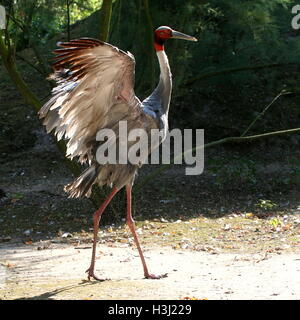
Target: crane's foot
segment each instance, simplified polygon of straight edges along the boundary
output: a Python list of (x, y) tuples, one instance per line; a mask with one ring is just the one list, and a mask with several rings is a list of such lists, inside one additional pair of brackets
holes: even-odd
[(88, 281), (92, 280), (91, 279), (91, 278), (98, 281), (102, 282), (110, 279), (105, 279), (99, 278), (94, 274), (94, 270), (90, 268), (86, 270), (86, 273), (88, 273)]
[(165, 274), (159, 275), (149, 274), (145, 274), (145, 278), (148, 279), (159, 279), (167, 277), (168, 275), (166, 272)]

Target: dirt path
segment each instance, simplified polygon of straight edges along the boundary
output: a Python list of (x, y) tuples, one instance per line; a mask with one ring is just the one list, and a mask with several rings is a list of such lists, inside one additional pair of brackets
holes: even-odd
[[(71, 178), (54, 153), (43, 154), (35, 152), (28, 158), (19, 156), (1, 168), (2, 188), (8, 196), (1, 201), (0, 212), (0, 265), (0, 299), (182, 299), (186, 297), (201, 299), (300, 299), (300, 244), (299, 240), (300, 214), (299, 192), (295, 185), (283, 192), (278, 186), (277, 192), (266, 191), (260, 181), (269, 181), (262, 176), (258, 183), (260, 191), (247, 192), (241, 179), (232, 184), (226, 180), (223, 189), (215, 183), (215, 171), (207, 169), (205, 174), (198, 177), (184, 176), (182, 167), (176, 167), (152, 181), (135, 199), (135, 216), (139, 235), (151, 273), (168, 273), (168, 277), (160, 280), (144, 280), (141, 264), (135, 247), (131, 247), (132, 241), (130, 232), (117, 224), (113, 227), (102, 226), (98, 249), (97, 274), (111, 280), (103, 282), (87, 282), (85, 271), (89, 264), (91, 249), (92, 204), (88, 201), (67, 199), (62, 188)], [(72, 234), (72, 244), (60, 243), (65, 232)], [(32, 165), (42, 154), (41, 168)], [(147, 166), (141, 171), (140, 178), (147, 174)], [(281, 175), (283, 166), (276, 165)], [(77, 240), (82, 242), (76, 247)], [(122, 215), (117, 220), (121, 223)]]
[(38, 250), (38, 247), (47, 247), (48, 244), (23, 245), (10, 243), (0, 245), (0, 299), (7, 299), (113, 299), (181, 299), (185, 297), (203, 299), (300, 299), (300, 254), (283, 254), (253, 255), (224, 253), (212, 254), (205, 252), (195, 252), (187, 250), (176, 250), (169, 248), (156, 248), (149, 250), (145, 250), (146, 259), (152, 272), (168, 273), (168, 277), (160, 280), (147, 280), (143, 279), (141, 264), (135, 248), (126, 248), (119, 245), (115, 247), (108, 247), (104, 245), (99, 245), (96, 269), (99, 275), (110, 279), (104, 282), (87, 282), (84, 272), (88, 266), (91, 252), (90, 248), (76, 247), (72, 245), (51, 243), (48, 249)]

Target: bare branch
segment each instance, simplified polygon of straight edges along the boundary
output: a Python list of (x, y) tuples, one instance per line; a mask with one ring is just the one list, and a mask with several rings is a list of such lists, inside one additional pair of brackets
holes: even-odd
[(177, 156), (173, 159), (172, 163), (163, 165), (159, 168), (155, 170), (144, 178), (142, 181), (135, 186), (135, 192), (137, 193), (150, 181), (156, 177), (160, 175), (172, 165), (177, 160), (181, 158), (186, 154), (210, 147), (227, 143), (235, 143), (248, 142), (254, 140), (266, 138), (280, 135), (291, 134), (296, 132), (300, 132), (300, 128), (291, 129), (266, 133), (251, 136), (241, 137), (229, 137), (208, 143), (201, 146), (196, 147), (186, 151)]

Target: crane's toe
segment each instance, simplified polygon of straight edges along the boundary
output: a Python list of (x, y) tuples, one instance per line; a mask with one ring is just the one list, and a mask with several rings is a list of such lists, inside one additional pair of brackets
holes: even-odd
[(147, 279), (159, 279), (167, 277), (168, 275), (166, 272), (165, 274), (159, 275), (150, 274), (146, 274), (145, 277)]
[(110, 280), (105, 278), (101, 278), (97, 277), (94, 273), (94, 270), (91, 270), (90, 268), (86, 270), (86, 273), (88, 273), (88, 279), (90, 282), (91, 278), (96, 280), (99, 281), (104, 282), (102, 281)]

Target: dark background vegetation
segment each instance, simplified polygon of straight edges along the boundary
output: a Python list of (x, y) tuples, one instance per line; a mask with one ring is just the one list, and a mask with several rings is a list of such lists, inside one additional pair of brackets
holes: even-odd
[[(181, 41), (169, 41), (166, 46), (174, 79), (174, 88), (169, 118), (171, 128), (204, 128), (206, 143), (230, 136), (240, 137), (249, 125), (278, 94), (283, 93), (247, 133), (251, 135), (299, 127), (300, 114), (299, 71), (300, 33), (291, 27), (292, 14), (291, 9), (298, 1), (282, 0), (207, 0), (174, 0), (170, 1), (152, 0), (114, 0), (112, 6), (108, 42), (133, 53), (136, 59), (136, 94), (142, 99), (148, 95), (157, 83), (159, 72), (153, 47), (153, 30), (160, 25), (168, 25), (175, 29), (196, 37), (200, 40), (197, 44)], [(45, 79), (51, 71), (51, 52), (56, 46), (56, 42), (81, 37), (101, 37), (104, 17), (101, 0), (18, 0), (14, 1), (0, 1), (9, 14), (7, 30), (1, 34), (7, 53), (0, 71), (0, 149), (2, 184), (6, 186), (16, 177), (22, 176), (22, 172), (60, 174), (63, 157), (46, 147), (53, 142), (44, 139), (42, 126), (36, 115), (37, 108), (49, 98), (53, 83)], [(199, 188), (211, 190), (211, 198), (230, 197), (234, 202), (237, 198), (236, 192), (253, 192), (256, 197), (263, 193), (269, 199), (278, 194), (296, 189), (299, 184), (299, 152), (300, 134), (294, 134), (246, 143), (226, 145), (208, 152), (206, 158), (206, 169), (210, 176), (200, 176)], [(4, 64), (6, 60), (14, 63), (29, 92), (22, 93), (18, 84), (19, 78), (14, 80)], [(190, 194), (195, 190), (186, 177), (172, 187), (180, 187)], [(150, 206), (153, 190), (158, 194), (163, 191), (156, 190), (157, 180), (144, 187)], [(261, 165), (267, 166), (272, 161), (277, 161), (276, 171), (262, 172)], [(3, 193), (12, 194), (12, 187), (3, 188)], [(198, 199), (191, 200), (195, 214)], [(37, 145), (44, 148), (37, 156)], [(67, 169), (63, 169), (65, 175), (72, 179)], [(175, 189), (166, 190), (167, 198)], [(18, 165), (20, 158), (27, 162)]]

